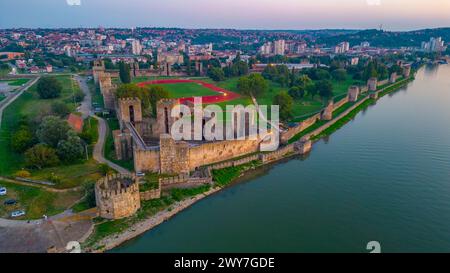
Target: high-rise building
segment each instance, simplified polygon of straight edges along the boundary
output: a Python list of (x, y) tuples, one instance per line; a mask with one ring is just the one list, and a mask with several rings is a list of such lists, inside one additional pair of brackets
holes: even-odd
[(142, 51), (142, 46), (139, 40), (133, 40), (131, 41), (132, 49), (132, 54), (135, 55), (140, 55)]
[(446, 50), (447, 48), (445, 45), (445, 44), (441, 37), (436, 38), (432, 37), (433, 38), (430, 38), (429, 42), (422, 42), (422, 50), (426, 52), (441, 52)]
[(272, 52), (276, 55), (285, 55), (285, 40), (278, 40), (274, 42), (274, 52)]
[(268, 55), (272, 54), (272, 43), (270, 42), (266, 42), (266, 43), (262, 45), (260, 49), (260, 53), (263, 55)]
[(334, 47), (334, 53), (337, 54), (342, 54), (348, 52), (350, 48), (350, 46), (349, 42), (343, 42), (338, 45)]

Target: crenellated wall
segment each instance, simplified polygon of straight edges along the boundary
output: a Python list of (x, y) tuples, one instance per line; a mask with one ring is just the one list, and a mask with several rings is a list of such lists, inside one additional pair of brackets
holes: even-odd
[(140, 208), (140, 203), (139, 184), (137, 181), (136, 177), (127, 175), (117, 174), (110, 175), (99, 180), (96, 184), (95, 189), (96, 203), (100, 216), (106, 219), (119, 219), (131, 216)]

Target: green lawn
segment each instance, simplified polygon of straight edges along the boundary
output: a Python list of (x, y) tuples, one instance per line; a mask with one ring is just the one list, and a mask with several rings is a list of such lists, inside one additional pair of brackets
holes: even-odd
[(0, 94), (0, 101), (4, 100), (6, 97), (4, 94)]
[(164, 84), (158, 85), (164, 88), (168, 91), (171, 98), (181, 98), (198, 96), (202, 96), (217, 95), (218, 93), (211, 90), (202, 86), (202, 85), (195, 83), (177, 83), (173, 84)]
[[(0, 196), (0, 218), (8, 218), (11, 212), (21, 209), (25, 210), (26, 215), (17, 219), (41, 219), (44, 214), (48, 216), (54, 215), (62, 212), (83, 196), (83, 191), (79, 191), (63, 193), (54, 193), (38, 187), (27, 186), (10, 183), (11, 182), (0, 181), (0, 187), (7, 187), (7, 196)], [(8, 199), (14, 199), (18, 201), (17, 205), (9, 206), (3, 205), (3, 202)]]

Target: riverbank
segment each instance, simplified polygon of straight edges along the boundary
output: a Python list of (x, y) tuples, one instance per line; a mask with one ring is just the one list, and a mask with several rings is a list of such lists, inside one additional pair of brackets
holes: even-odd
[[(268, 165), (293, 156), (290, 152), (277, 160), (262, 164), (253, 165), (249, 168), (241, 167), (233, 167), (227, 168), (226, 173), (221, 175), (227, 179), (223, 181), (213, 188), (189, 198), (172, 204), (165, 208), (161, 211), (150, 217), (128, 226), (119, 232), (111, 234), (91, 244), (85, 251), (96, 253), (108, 251), (121, 245), (126, 242), (131, 240), (150, 230), (173, 217), (178, 213), (191, 206), (198, 201), (219, 191), (233, 183), (237, 179), (242, 177), (249, 171), (259, 167)], [(315, 141), (334, 132), (343, 126), (352, 119), (361, 111), (366, 108), (376, 100), (372, 99), (367, 96), (362, 102), (355, 105), (343, 112), (336, 118), (326, 123), (320, 131), (315, 131), (316, 134), (311, 139)], [(411, 81), (413, 78), (405, 79), (400, 82), (384, 88), (378, 91), (380, 97), (394, 91), (399, 89)]]

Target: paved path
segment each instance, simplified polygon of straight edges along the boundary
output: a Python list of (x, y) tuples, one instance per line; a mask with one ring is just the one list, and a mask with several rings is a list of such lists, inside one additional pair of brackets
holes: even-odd
[(91, 93), (89, 87), (87, 83), (87, 79), (78, 75), (75, 75), (74, 77), (78, 84), (80, 88), (85, 95), (84, 99), (79, 108), (79, 112), (83, 113), (82, 114), (83, 120), (91, 115), (92, 105), (92, 98)]
[(103, 119), (94, 115), (90, 115), (95, 118), (99, 121), (99, 138), (94, 148), (93, 154), (93, 158), (98, 162), (106, 164), (117, 171), (118, 172), (122, 174), (131, 174), (130, 171), (108, 160), (104, 157), (104, 148), (106, 136), (108, 131), (108, 127), (106, 121)]
[(0, 127), (1, 129), (2, 116), (4, 109), (5, 109), (20, 96), (24, 92), (27, 90), (38, 81), (40, 77), (38, 77), (32, 80), (31, 80), (22, 87), (17, 90), (14, 94), (8, 97), (2, 101), (0, 103)]
[(130, 174), (130, 172), (124, 168), (108, 160), (104, 156), (104, 147), (108, 130), (107, 124), (105, 120), (97, 116), (92, 113), (92, 98), (90, 90), (87, 84), (86, 78), (76, 75), (75, 78), (84, 94), (86, 95), (79, 109), (83, 116), (83, 118), (87, 118), (89, 116), (93, 117), (99, 121), (99, 138), (94, 148), (93, 157), (97, 162), (101, 163), (106, 164), (120, 173), (125, 174)]

